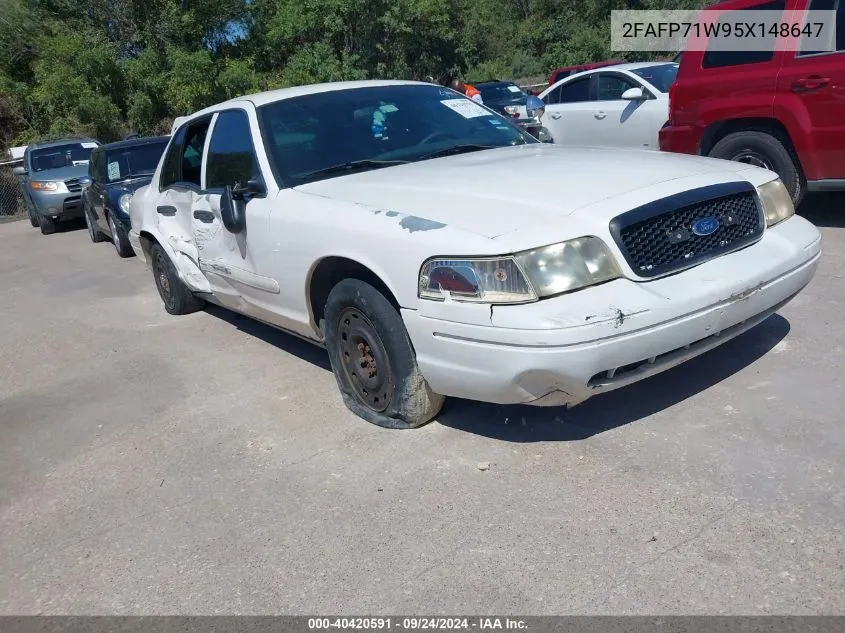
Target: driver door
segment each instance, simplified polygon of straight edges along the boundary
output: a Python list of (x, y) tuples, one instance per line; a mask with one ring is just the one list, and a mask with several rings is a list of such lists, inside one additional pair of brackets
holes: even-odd
[(203, 160), (203, 186), (194, 200), (191, 218), (194, 240), (198, 252), (200, 269), (206, 277), (217, 300), (228, 308), (273, 323), (278, 323), (271, 306), (276, 305), (279, 294), (279, 283), (269, 275), (272, 250), (269, 240), (269, 219), (273, 195), (251, 196), (238, 204), (245, 204), (246, 227), (239, 233), (232, 233), (223, 225), (219, 203), (226, 188), (256, 180), (266, 184), (270, 179), (264, 178), (257, 158), (252, 129), (258, 129), (254, 111), (238, 108), (218, 112), (213, 118)]

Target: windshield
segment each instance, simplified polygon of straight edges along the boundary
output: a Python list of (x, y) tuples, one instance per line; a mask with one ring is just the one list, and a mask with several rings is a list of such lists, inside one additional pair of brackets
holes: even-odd
[(30, 155), (31, 170), (37, 172), (65, 167), (73, 165), (84, 165), (89, 161), (92, 150), (98, 146), (92, 142), (81, 143), (76, 142), (33, 150)]
[(675, 80), (678, 70), (678, 65), (674, 63), (669, 63), (661, 65), (653, 66), (632, 70), (632, 72), (651, 84), (662, 93), (667, 93), (670, 87)]
[(121, 148), (107, 152), (105, 158), (105, 173), (107, 183), (142, 175), (151, 175), (155, 170), (167, 144), (167, 139), (159, 142)]
[(258, 108), (265, 146), (280, 186), (293, 186), (357, 171), (388, 168), (393, 165), (427, 159), (464, 151), (482, 151), (489, 148), (537, 142), (503, 117), (448, 89), (427, 85), (396, 85), (329, 91), (281, 100)]
[(485, 103), (508, 102), (512, 102), (525, 99), (526, 95), (517, 85), (513, 84), (501, 83), (503, 84), (497, 84), (485, 86), (476, 86), (480, 93), (482, 98)]

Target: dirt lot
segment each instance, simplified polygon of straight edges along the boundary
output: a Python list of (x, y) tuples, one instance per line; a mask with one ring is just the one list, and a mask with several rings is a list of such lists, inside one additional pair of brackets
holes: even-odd
[(802, 211), (823, 230), (825, 255), (814, 283), (778, 315), (716, 351), (641, 384), (597, 398), (571, 410), (502, 407), (451, 400), (438, 421), (414, 432), (385, 431), (362, 422), (344, 409), (322, 350), (217, 308), (182, 318), (165, 314), (148, 270), (137, 259), (119, 260), (110, 244), (92, 245), (83, 229), (44, 237), (26, 221), (0, 225), (0, 614), (251, 613), (640, 613), (845, 613), (845, 472), (845, 327), (845, 198), (811, 198)]

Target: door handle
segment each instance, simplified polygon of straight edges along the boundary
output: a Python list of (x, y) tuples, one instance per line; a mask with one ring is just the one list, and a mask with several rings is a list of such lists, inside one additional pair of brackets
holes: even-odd
[(210, 211), (200, 210), (193, 210), (193, 217), (205, 223), (212, 223), (214, 220), (214, 215)]
[(557, 112), (553, 112), (550, 116), (551, 116), (551, 118), (556, 120), (561, 118), (562, 114)]
[(607, 114), (603, 111), (599, 111), (599, 112), (594, 113), (594, 118), (601, 120), (605, 118)]
[(171, 206), (157, 206), (157, 213), (164, 216), (175, 216), (177, 211), (175, 207)]
[(811, 75), (811, 76), (799, 79), (795, 81), (791, 84), (792, 91), (796, 93), (805, 93), (819, 90), (828, 86), (830, 82), (830, 78), (817, 75)]

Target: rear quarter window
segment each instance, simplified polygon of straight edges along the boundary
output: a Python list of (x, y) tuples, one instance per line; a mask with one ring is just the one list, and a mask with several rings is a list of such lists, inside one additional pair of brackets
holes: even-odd
[[(746, 65), (771, 61), (775, 55), (773, 47), (766, 50), (747, 50), (735, 51), (713, 50), (709, 44), (702, 61), (702, 68), (717, 68)], [(776, 0), (762, 4), (746, 7), (745, 10), (764, 11), (773, 11), (772, 19), (776, 19), (785, 9), (785, 0)], [(735, 12), (724, 12), (727, 17)], [(724, 21), (720, 18), (719, 22)]]

